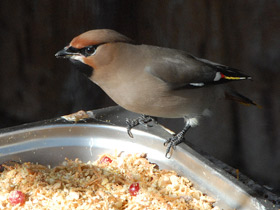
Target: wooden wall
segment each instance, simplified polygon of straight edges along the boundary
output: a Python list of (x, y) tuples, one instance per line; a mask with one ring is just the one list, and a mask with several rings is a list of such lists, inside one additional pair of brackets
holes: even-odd
[[(221, 103), (216, 107), (213, 117), (203, 120), (200, 127), (192, 129), (187, 136), (187, 140), (197, 148), (201, 149), (235, 167), (260, 183), (268, 185), (279, 191), (280, 187), (280, 128), (280, 78), (280, 6), (279, 1), (232, 0), (228, 1), (218, 0), (201, 0), (197, 1), (183, 0), (143, 0), (139, 1), (97, 0), (58, 0), (18, 1), (0, 0), (0, 7), (0, 91), (0, 128), (55, 117), (82, 109), (93, 109), (113, 105), (112, 101), (96, 86), (79, 73), (71, 63), (65, 60), (57, 60), (53, 55), (61, 49), (75, 36), (89, 29), (102, 28), (109, 28), (114, 29), (132, 38), (140, 43), (157, 45), (184, 50), (198, 56), (244, 70), (255, 78), (253, 82), (240, 82), (233, 85), (241, 92), (260, 104), (263, 108), (248, 107), (228, 102)], [(162, 122), (175, 130), (179, 130), (182, 124), (182, 120), (163, 120)]]

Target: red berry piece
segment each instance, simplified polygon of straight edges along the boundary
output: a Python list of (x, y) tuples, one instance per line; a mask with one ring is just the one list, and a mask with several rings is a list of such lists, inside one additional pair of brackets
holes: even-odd
[(131, 184), (129, 188), (129, 192), (131, 196), (136, 196), (139, 192), (140, 188), (139, 183), (134, 183), (132, 184)]
[(105, 156), (101, 158), (103, 159), (100, 160), (101, 163), (111, 163), (112, 161), (112, 159), (108, 158), (110, 157)]
[(9, 202), (14, 206), (18, 204), (22, 205), (23, 204), (25, 203), (25, 194), (23, 192), (15, 190), (15, 191), (10, 192), (9, 197)]

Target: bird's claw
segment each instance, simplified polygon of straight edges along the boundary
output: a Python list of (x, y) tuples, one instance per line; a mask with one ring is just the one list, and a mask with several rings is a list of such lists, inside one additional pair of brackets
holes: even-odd
[(153, 121), (155, 120), (151, 117), (146, 115), (141, 115), (141, 116), (137, 118), (132, 120), (128, 119), (126, 119), (127, 128), (127, 132), (130, 137), (133, 138), (133, 133), (132, 135), (131, 129), (141, 124), (141, 125), (145, 125), (149, 127), (151, 127), (153, 126), (148, 123)]
[(132, 126), (128, 124), (128, 118), (127, 121), (126, 121), (128, 125), (127, 128), (127, 132), (130, 138), (134, 138), (133, 134), (132, 134), (131, 130), (133, 127)]
[(128, 136), (129, 135), (132, 139), (134, 137), (131, 131), (131, 129), (139, 124), (137, 121), (138, 120), (134, 120), (126, 119), (127, 129)]
[[(169, 159), (170, 159), (172, 155), (172, 151), (175, 150), (176, 146), (184, 141), (184, 132), (181, 132), (176, 135), (168, 139), (164, 142), (164, 146), (167, 146), (165, 157)], [(172, 149), (174, 150), (171, 150)]]
[[(172, 142), (168, 145), (167, 146), (165, 157), (168, 159), (170, 159), (172, 155), (172, 151), (175, 150), (175, 146), (176, 145), (172, 144)], [(166, 142), (165, 141), (164, 146), (166, 146)], [(172, 147), (173, 150), (171, 150)]]
[(186, 124), (182, 131), (180, 132), (176, 135), (170, 138), (164, 142), (164, 146), (167, 146), (165, 157), (169, 159), (170, 159), (172, 155), (171, 148), (174, 150), (175, 150), (175, 148), (178, 144), (182, 143), (185, 139), (184, 138), (185, 133), (189, 130), (191, 126), (187, 123)]

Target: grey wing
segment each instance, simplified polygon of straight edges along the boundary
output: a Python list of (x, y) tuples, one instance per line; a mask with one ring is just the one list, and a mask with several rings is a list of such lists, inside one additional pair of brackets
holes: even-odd
[(189, 84), (195, 86), (201, 86), (205, 83), (213, 82), (216, 75), (216, 70), (210, 66), (205, 64), (205, 63), (198, 60), (193, 56), (183, 53), (175, 51), (176, 54), (171, 56), (165, 56), (163, 55), (159, 56), (151, 62), (149, 64), (145, 69), (147, 72), (161, 80), (173, 86), (180, 86)]

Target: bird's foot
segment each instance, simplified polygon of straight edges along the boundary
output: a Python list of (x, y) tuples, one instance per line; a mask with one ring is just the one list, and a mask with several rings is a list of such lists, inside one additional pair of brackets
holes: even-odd
[(172, 153), (171, 149), (175, 150), (176, 145), (177, 145), (183, 142), (184, 140), (184, 134), (182, 134), (182, 130), (181, 132), (165, 141), (164, 144), (164, 146), (167, 146), (165, 157), (169, 159), (171, 158), (172, 154)]
[(172, 151), (171, 149), (175, 150), (175, 147), (179, 144), (183, 142), (184, 142), (185, 138), (184, 137), (185, 134), (191, 126), (190, 125), (186, 125), (184, 128), (184, 129), (174, 136), (170, 138), (164, 142), (164, 146), (167, 146), (165, 157), (169, 159), (170, 159), (172, 155)]
[(152, 127), (152, 125), (148, 123), (156, 121), (151, 117), (146, 115), (141, 115), (141, 116), (135, 119), (126, 119), (127, 128), (127, 132), (130, 137), (133, 138), (133, 133), (132, 135), (131, 129), (139, 125), (145, 125), (149, 127)]

